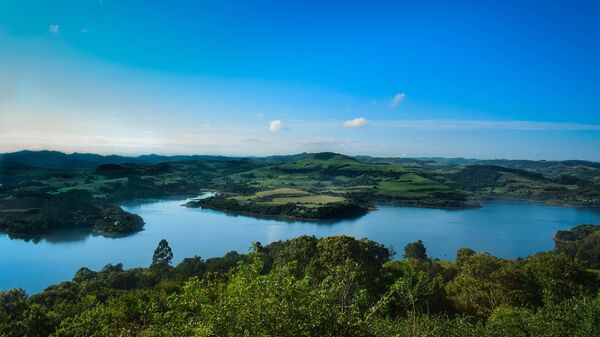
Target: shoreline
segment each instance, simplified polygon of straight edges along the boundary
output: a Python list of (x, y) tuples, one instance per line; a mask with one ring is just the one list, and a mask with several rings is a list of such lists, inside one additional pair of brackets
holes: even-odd
[[(192, 202), (200, 200), (208, 195), (218, 193), (213, 191), (199, 191), (199, 193), (191, 193), (144, 197), (125, 200), (120, 203), (109, 203), (110, 206), (117, 207), (126, 212), (123, 207), (131, 203), (158, 200), (180, 200), (188, 201), (180, 206), (191, 208), (203, 208), (224, 213), (230, 216), (246, 216), (261, 219), (294, 222), (333, 223), (341, 221), (359, 218), (377, 210), (379, 205), (383, 205), (397, 207), (408, 207), (447, 210), (453, 210), (457, 211), (482, 208), (486, 202), (500, 201), (513, 202), (523, 202), (549, 206), (583, 208), (590, 208), (599, 209), (600, 205), (594, 204), (576, 204), (553, 201), (511, 198), (507, 197), (489, 197), (474, 199), (471, 202), (461, 206), (440, 206), (412, 203), (393, 201), (376, 201), (368, 205), (359, 205), (367, 210), (364, 213), (345, 217), (325, 218), (306, 218), (289, 216), (274, 214), (265, 214), (248, 211), (233, 211), (217, 207), (212, 207), (201, 205), (196, 206), (188, 205)], [(111, 238), (121, 238), (130, 236), (145, 230), (145, 223), (142, 217), (142, 226), (136, 230), (126, 233), (118, 233), (92, 228), (94, 227), (72, 227), (88, 231), (90, 235), (96, 235)], [(8, 231), (0, 230), (0, 234), (8, 235), (11, 238), (22, 240), (33, 240), (33, 241), (45, 239), (61, 229), (56, 229), (33, 234), (21, 233), (15, 233)], [(130, 214), (138, 216), (134, 212)]]
[(340, 221), (352, 219), (359, 218), (369, 213), (373, 209), (369, 207), (365, 207), (365, 212), (359, 215), (335, 218), (305, 218), (281, 215), (273, 214), (268, 214), (256, 213), (248, 211), (233, 211), (217, 207), (213, 207), (201, 205), (190, 205), (191, 202), (198, 201), (196, 200), (192, 200), (188, 202), (181, 205), (181, 206), (194, 209), (194, 208), (207, 209), (220, 212), (232, 216), (246, 216), (260, 219), (273, 220), (278, 220), (288, 222), (310, 222), (333, 223)]

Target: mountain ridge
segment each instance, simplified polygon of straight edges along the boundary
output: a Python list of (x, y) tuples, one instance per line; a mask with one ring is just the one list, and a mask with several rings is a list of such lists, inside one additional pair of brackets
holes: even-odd
[(193, 155), (170, 155), (148, 154), (136, 156), (126, 156), (113, 154), (105, 155), (90, 153), (68, 153), (52, 150), (23, 150), (15, 152), (0, 153), (0, 168), (61, 169), (84, 168), (91, 168), (106, 164), (123, 164), (127, 163), (144, 164), (155, 164), (167, 162), (175, 162), (199, 160), (226, 161), (236, 161), (245, 160), (263, 164), (280, 164), (289, 163), (309, 158), (320, 160), (330, 159), (334, 158), (369, 163), (414, 165), (453, 166), (461, 166), (477, 164), (495, 165), (518, 169), (530, 169), (537, 170), (559, 165), (566, 167), (584, 166), (596, 169), (600, 169), (600, 162), (581, 160), (539, 160), (503, 159), (450, 158), (438, 157), (377, 157), (360, 155), (352, 156), (332, 152), (302, 153), (286, 155), (276, 155), (260, 157), (256, 156)]

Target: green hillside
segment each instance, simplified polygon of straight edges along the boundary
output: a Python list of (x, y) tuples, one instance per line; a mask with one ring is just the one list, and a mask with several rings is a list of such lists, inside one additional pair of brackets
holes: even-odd
[[(34, 167), (11, 162), (11, 167), (4, 167), (0, 174), (0, 231), (19, 234), (19, 228), (27, 229), (27, 233), (35, 232), (36, 228), (46, 231), (52, 229), (53, 225), (39, 225), (40, 208), (13, 208), (5, 205), (20, 205), (19, 200), (38, 200), (37, 205), (62, 193), (84, 191), (91, 193), (96, 209), (117, 206), (120, 202), (138, 198), (190, 195), (197, 195), (204, 191), (217, 192), (216, 197), (191, 203), (191, 207), (207, 207), (237, 213), (304, 219), (340, 218), (358, 216), (380, 203), (390, 203), (423, 207), (457, 208), (477, 206), (484, 199), (515, 199), (573, 205), (600, 206), (600, 172), (595, 163), (579, 161), (561, 162), (505, 161), (489, 161), (495, 164), (443, 164), (434, 160), (393, 161), (388, 158), (361, 157), (366, 161), (340, 154), (326, 152), (320, 153), (238, 160), (216, 157), (205, 160), (190, 160), (157, 164), (139, 163), (104, 163), (94, 168), (54, 169)], [(51, 152), (43, 152), (44, 163), (60, 163), (66, 156)], [(83, 156), (67, 155), (69, 159), (84, 158), (108, 160), (111, 156)], [(27, 157), (31, 153), (25, 152), (18, 155)], [(15, 223), (15, 214), (19, 214), (19, 222)], [(116, 157), (120, 162), (125, 158)], [(287, 190), (295, 193), (282, 193)]]

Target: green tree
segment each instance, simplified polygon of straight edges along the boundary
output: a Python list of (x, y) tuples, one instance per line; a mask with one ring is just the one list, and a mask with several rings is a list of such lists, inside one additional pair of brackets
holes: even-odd
[(399, 278), (390, 286), (390, 290), (395, 292), (397, 300), (396, 305), (404, 308), (410, 320), (411, 328), (409, 333), (413, 336), (419, 336), (421, 328), (419, 322), (418, 315), (421, 314), (423, 309), (427, 307), (429, 298), (433, 296), (436, 290), (436, 283), (426, 272), (410, 267), (404, 269), (403, 275)]
[(456, 258), (456, 266), (460, 268), (468, 258), (476, 253), (475, 251), (469, 248), (461, 248), (457, 251)]
[(165, 266), (169, 266), (173, 257), (173, 253), (168, 243), (164, 238), (159, 243), (157, 247), (154, 252), (152, 262), (152, 267)]
[(74, 283), (75, 282), (81, 282), (93, 279), (97, 276), (97, 273), (85, 267), (81, 267), (75, 274), (73, 278)]
[(423, 240), (418, 240), (418, 241), (410, 243), (407, 244), (404, 248), (404, 253), (403, 257), (407, 259), (415, 259), (423, 261), (428, 259), (427, 258), (426, 249), (422, 241)]
[(26, 332), (26, 328), (22, 321), (24, 318), (27, 307), (27, 294), (21, 289), (13, 289), (6, 292), (0, 292), (0, 336), (13, 337), (24, 336)]
[(516, 262), (503, 260), (485, 253), (478, 253), (466, 258), (456, 277), (447, 285), (446, 289), (449, 297), (459, 311), (472, 315), (487, 316), (497, 307), (501, 305), (520, 305), (529, 301), (529, 294), (525, 276), (521, 268)]
[(528, 309), (524, 308), (504, 306), (500, 306), (493, 311), (487, 321), (486, 327), (489, 335), (493, 337), (527, 337), (531, 336), (529, 324), (530, 326), (533, 314)]
[(28, 308), (24, 314), (24, 324), (26, 328), (26, 337), (45, 337), (49, 335), (55, 328), (53, 320), (48, 317), (48, 310), (46, 307), (36, 303), (30, 303)]
[(587, 271), (585, 265), (582, 261), (570, 257), (563, 253), (539, 253), (527, 259), (525, 263), (525, 269), (529, 278), (534, 282), (536, 289), (540, 292), (539, 297), (543, 300), (544, 304), (551, 304), (580, 295), (586, 295), (593, 294), (597, 289), (598, 285), (596, 279), (593, 274)]

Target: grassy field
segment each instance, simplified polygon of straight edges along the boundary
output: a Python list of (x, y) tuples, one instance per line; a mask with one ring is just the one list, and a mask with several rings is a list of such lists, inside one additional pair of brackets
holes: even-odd
[(241, 202), (254, 203), (261, 205), (272, 205), (299, 204), (308, 207), (319, 207), (327, 204), (343, 202), (348, 199), (339, 196), (312, 194), (302, 190), (290, 188), (281, 188), (277, 189), (269, 190), (258, 192), (252, 195), (236, 196), (230, 198)]
[(309, 195), (309, 193), (308, 192), (297, 189), (289, 188), (282, 188), (278, 189), (270, 190), (267, 191), (263, 191), (255, 193), (256, 196), (260, 198), (271, 197), (300, 197)]

